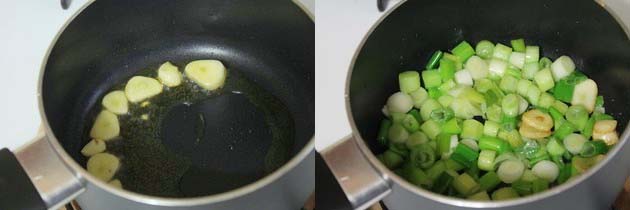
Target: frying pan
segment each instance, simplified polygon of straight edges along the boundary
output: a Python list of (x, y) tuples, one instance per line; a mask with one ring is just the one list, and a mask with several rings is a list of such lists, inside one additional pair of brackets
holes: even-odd
[[(426, 1), (416, 0), (379, 5), (387, 9), (385, 14), (365, 37), (355, 55), (347, 80), (346, 101), (350, 121), (354, 135), (323, 151), (322, 155), (336, 177), (352, 205), (358, 209), (367, 207), (371, 203), (384, 198), (384, 203), (391, 209), (560, 209), (609, 209), (630, 171), (630, 158), (628, 140), (630, 133), (627, 128), (630, 112), (627, 108), (630, 104), (630, 41), (623, 23), (630, 21), (610, 13), (609, 5), (625, 6), (625, 8), (615, 8), (617, 12), (630, 9), (625, 1), (555, 0), (534, 0), (530, 1), (510, 0), (493, 0), (483, 1), (463, 0)], [(542, 55), (551, 58), (567, 55), (575, 59), (577, 68), (597, 82), (600, 94), (605, 97), (606, 112), (614, 116), (619, 121), (618, 130), (622, 134), (620, 142), (609, 153), (603, 162), (576, 179), (541, 193), (509, 201), (485, 202), (471, 201), (439, 195), (412, 185), (389, 170), (374, 157), (386, 149), (378, 145), (375, 139), (382, 114), (380, 110), (390, 94), (397, 91), (397, 74), (412, 69), (420, 71), (435, 49), (449, 49), (464, 40), (474, 43), (484, 39), (506, 43), (517, 37), (523, 37), (527, 42), (541, 46)]]
[[(1, 165), (4, 172), (0, 176), (0, 209), (54, 209), (74, 197), (85, 209), (299, 209), (314, 188), (312, 137), (314, 133), (314, 24), (299, 3), (281, 0), (265, 1), (237, 0), (230, 1), (208, 0), (162, 0), (146, 1), (100, 0), (88, 3), (58, 35), (43, 64), (39, 89), (40, 105), (43, 121), (41, 136), (30, 145), (16, 152), (15, 158), (7, 149), (2, 151)], [(167, 94), (177, 95), (177, 87), (151, 100), (154, 105), (170, 104), (148, 121), (153, 124), (151, 134), (140, 138), (126, 137), (142, 133), (142, 129), (121, 127), (122, 139), (107, 144), (112, 153), (120, 157), (122, 166), (117, 175), (127, 190), (115, 189), (98, 180), (84, 169), (86, 159), (79, 151), (87, 143), (92, 122), (101, 108), (100, 102), (104, 94), (121, 86), (133, 75), (155, 76), (155, 70), (164, 61), (171, 61), (182, 69), (187, 62), (201, 59), (220, 59), (228, 69), (228, 78), (225, 87), (198, 100), (169, 103)]]

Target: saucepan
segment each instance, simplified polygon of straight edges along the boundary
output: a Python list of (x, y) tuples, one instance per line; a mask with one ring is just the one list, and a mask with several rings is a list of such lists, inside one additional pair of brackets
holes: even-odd
[[(41, 132), (33, 142), (16, 151), (0, 150), (0, 210), (56, 209), (74, 198), (82, 208), (93, 210), (190, 209), (299, 209), (314, 190), (314, 91), (314, 24), (312, 15), (302, 3), (283, 0), (260, 1), (244, 0), (223, 1), (219, 0), (100, 0), (88, 2), (63, 28), (54, 40), (42, 65), (38, 91), (39, 104), (42, 120)], [(103, 95), (140, 72), (155, 72), (161, 63), (168, 61), (181, 68), (189, 62), (203, 59), (221, 60), (227, 69), (228, 79), (222, 92), (205, 100), (172, 107), (159, 123), (155, 139), (134, 142), (127, 139), (115, 140), (124, 146), (119, 150), (121, 166), (117, 174), (125, 189), (112, 187), (84, 170), (87, 160), (80, 152), (90, 139), (88, 133), (100, 109)], [(250, 85), (244, 86), (234, 85), (240, 81)], [(185, 161), (174, 161), (174, 155)]]
[[(365, 36), (353, 58), (346, 82), (346, 105), (353, 135), (320, 152), (355, 209), (362, 209), (381, 199), (389, 209), (403, 210), (418, 209), (504, 209), (515, 210), (538, 209), (578, 209), (582, 210), (609, 209), (630, 173), (630, 131), (628, 127), (630, 99), (630, 41), (628, 35), (630, 3), (626, 1), (559, 0), (491, 0), (485, 1), (457, 0), (429, 1), (416, 0), (412, 1), (379, 1), (379, 8), (385, 9), (383, 15)], [(607, 112), (619, 120), (620, 143), (610, 151), (604, 161), (576, 179), (541, 193), (513, 200), (486, 202), (472, 201), (443, 196), (414, 186), (395, 174), (378, 161), (375, 155), (385, 151), (376, 141), (379, 121), (382, 117), (381, 109), (390, 94), (398, 91), (397, 76), (400, 72), (412, 69), (423, 70), (426, 61), (435, 49), (447, 49), (464, 40), (475, 43), (485, 39), (507, 43), (516, 36), (540, 45), (543, 56), (556, 57), (566, 54), (576, 59), (577, 68), (582, 70), (599, 84), (599, 91), (607, 100)]]

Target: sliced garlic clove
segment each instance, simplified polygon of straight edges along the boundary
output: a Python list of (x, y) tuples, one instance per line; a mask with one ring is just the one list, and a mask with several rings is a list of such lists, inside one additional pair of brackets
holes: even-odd
[(106, 110), (102, 110), (96, 118), (92, 128), (90, 132), (90, 137), (96, 139), (100, 139), (106, 141), (119, 136), (120, 131), (119, 122), (117, 116), (111, 112)]
[(185, 75), (189, 78), (202, 88), (209, 90), (214, 90), (220, 88), (224, 85), (227, 74), (225, 66), (221, 62), (217, 60), (197, 60), (190, 63), (186, 65), (185, 70)]
[(92, 140), (82, 148), (81, 152), (84, 156), (89, 157), (94, 155), (100, 153), (104, 152), (106, 149), (106, 143), (102, 140), (98, 139), (94, 139)]
[(129, 101), (135, 103), (143, 101), (161, 93), (163, 89), (163, 87), (161, 83), (155, 79), (147, 77), (139, 76), (133, 76), (127, 83), (125, 87), (125, 93)]
[(114, 176), (120, 165), (119, 159), (115, 156), (111, 154), (107, 153), (100, 153), (93, 156), (88, 160), (87, 164), (87, 168), (88, 172), (96, 177), (101, 180), (106, 182), (110, 180)]
[(115, 114), (122, 115), (122, 114), (126, 114), (128, 111), (128, 101), (125, 92), (123, 91), (117, 90), (119, 91), (113, 91), (104, 96), (102, 102), (103, 107), (104, 107), (109, 111)]

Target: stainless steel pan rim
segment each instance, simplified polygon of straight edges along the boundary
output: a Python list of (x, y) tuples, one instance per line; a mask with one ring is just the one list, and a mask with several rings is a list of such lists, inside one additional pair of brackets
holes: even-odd
[[(488, 208), (497, 208), (515, 206), (533, 202), (553, 196), (569, 189), (589, 178), (600, 169), (611, 161), (621, 149), (623, 145), (627, 144), (630, 138), (630, 123), (624, 130), (620, 137), (621, 141), (608, 153), (603, 161), (583, 174), (560, 185), (552, 188), (543, 192), (511, 200), (501, 201), (474, 201), (451, 197), (435, 193), (413, 185), (394, 173), (381, 163), (371, 151), (359, 134), (352, 112), (351, 103), (349, 96), (351, 78), (357, 57), (369, 37), (380, 24), (384, 20), (394, 11), (403, 4), (407, 0), (401, 0), (389, 8), (370, 28), (363, 38), (355, 51), (346, 76), (345, 90), (344, 92), (346, 111), (354, 137), (354, 141), (360, 149), (364, 156), (377, 170), (383, 178), (391, 186), (393, 182), (399, 184), (404, 188), (417, 195), (422, 196), (441, 203), (463, 207)], [(596, 0), (596, 2), (606, 9), (617, 21), (625, 31), (627, 36), (630, 38), (630, 34), (628, 29), (623, 23), (630, 20), (624, 20), (617, 14), (608, 8), (603, 0)]]
[[(228, 200), (251, 193), (266, 186), (275, 181), (294, 168), (305, 159), (314, 148), (314, 138), (312, 137), (306, 145), (293, 157), (284, 165), (270, 174), (255, 182), (236, 189), (221, 193), (212, 195), (192, 198), (170, 198), (151, 196), (115, 188), (91, 175), (68, 154), (54, 135), (46, 117), (42, 96), (42, 88), (45, 68), (52, 49), (69, 24), (82, 12), (92, 4), (96, 0), (88, 0), (72, 17), (67, 20), (58, 32), (50, 45), (42, 62), (39, 74), (37, 91), (38, 107), (42, 121), (42, 127), (45, 132), (49, 142), (58, 156), (82, 183), (89, 182), (108, 192), (127, 199), (140, 203), (163, 206), (185, 207), (190, 206), (196, 206)], [(313, 14), (305, 8), (307, 7), (296, 0), (292, 1), (305, 12), (311, 20), (314, 20)]]

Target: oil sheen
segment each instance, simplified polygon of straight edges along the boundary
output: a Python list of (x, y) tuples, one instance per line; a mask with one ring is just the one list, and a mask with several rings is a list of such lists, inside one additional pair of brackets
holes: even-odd
[[(228, 69), (228, 74), (224, 87), (214, 91), (206, 91), (184, 77), (182, 84), (172, 88), (165, 88), (162, 93), (144, 102), (130, 105), (129, 114), (119, 116), (121, 131), (120, 138), (108, 142), (108, 151), (121, 159), (121, 167), (114, 178), (122, 180), (125, 189), (144, 194), (165, 197), (195, 197), (225, 192), (252, 183), (277, 169), (289, 160), (294, 138), (294, 122), (286, 106), (275, 96), (236, 70)], [(155, 77), (149, 70), (138, 74)], [(123, 83), (113, 89), (123, 89)]]

